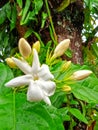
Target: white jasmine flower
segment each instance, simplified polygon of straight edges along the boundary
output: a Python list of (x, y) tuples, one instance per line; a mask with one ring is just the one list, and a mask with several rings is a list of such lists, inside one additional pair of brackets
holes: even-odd
[(5, 86), (10, 87), (18, 87), (24, 85), (28, 85), (27, 96), (27, 100), (30, 101), (38, 101), (45, 100), (43, 101), (50, 105), (51, 105), (51, 100), (50, 102), (49, 96), (53, 95), (54, 94), (56, 85), (55, 82), (54, 82), (50, 80), (54, 79), (54, 77), (49, 70), (49, 69), (48, 65), (44, 64), (40, 67), (40, 64), (37, 52), (34, 48), (34, 53), (32, 66), (31, 66), (24, 60), (20, 60), (16, 58), (12, 58), (15, 63), (20, 69), (20, 70), (24, 72), (25, 75), (17, 77), (13, 79), (7, 83), (6, 82)]

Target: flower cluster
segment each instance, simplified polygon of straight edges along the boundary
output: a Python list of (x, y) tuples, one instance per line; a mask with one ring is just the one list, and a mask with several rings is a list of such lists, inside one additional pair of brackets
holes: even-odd
[[(56, 85), (55, 82), (51, 81), (55, 78), (54, 77), (49, 70), (49, 67), (45, 64), (44, 64), (40, 66), (40, 64), (37, 51), (35, 50), (37, 49), (33, 49), (33, 59), (32, 66), (30, 66), (24, 58), (22, 60), (12, 57), (12, 59), (14, 62), (18, 67), (25, 75), (17, 77), (11, 80), (7, 83), (4, 85), (7, 87), (18, 87), (24, 85), (28, 85), (27, 96), (27, 100), (30, 101), (39, 101), (43, 100), (48, 104), (50, 105), (51, 103), (50, 99), (47, 97), (52, 95), (54, 94)], [(31, 50), (29, 45), (28, 44), (24, 39), (20, 39), (19, 46), (20, 53), (21, 53), (23, 57), (27, 57), (30, 53), (29, 51)], [(27, 51), (26, 53), (26, 49), (27, 47)], [(26, 48), (24, 47), (25, 45), (26, 47)], [(24, 51), (25, 48), (25, 53)]]
[[(31, 102), (34, 101), (40, 101), (42, 100), (49, 105), (51, 105), (51, 100), (50, 102), (49, 96), (51, 96), (55, 93), (56, 87), (56, 81), (54, 78), (53, 74), (50, 72), (49, 67), (48, 65), (44, 64), (40, 65), (39, 56), (38, 58), (38, 53), (40, 49), (40, 44), (38, 40), (33, 46), (33, 48), (31, 48), (28, 42), (23, 38), (22, 37), (19, 41), (19, 46), (18, 44), (19, 50), (19, 51), (22, 56), (19, 60), (19, 58), (11, 57), (13, 58), (7, 58), (6, 61), (9, 65), (9, 66), (14, 68), (15, 67), (17, 66), (24, 74), (24, 75), (16, 77), (5, 84), (6, 87), (15, 87), (24, 86), (22, 85), (28, 86), (27, 91), (27, 100)], [(65, 39), (65, 40), (59, 43), (54, 50), (53, 54), (52, 55), (48, 60), (50, 64), (56, 59), (64, 54), (67, 49), (68, 49), (70, 44), (70, 40), (69, 39)], [(72, 80), (76, 81), (81, 80), (89, 76), (92, 72), (93, 71), (87, 70), (78, 70), (80, 71), (73, 72), (69, 78), (71, 80)], [(61, 66), (60, 73), (61, 74), (68, 70), (69, 69), (71, 65), (71, 61), (65, 61), (63, 65)], [(62, 91), (68, 92), (71, 91), (71, 87), (70, 86), (66, 84), (66, 79), (64, 80), (60, 80), (59, 83), (63, 84)], [(31, 56), (29, 55), (33, 55), (32, 60), (32, 65), (30, 66), (26, 59), (29, 57)]]

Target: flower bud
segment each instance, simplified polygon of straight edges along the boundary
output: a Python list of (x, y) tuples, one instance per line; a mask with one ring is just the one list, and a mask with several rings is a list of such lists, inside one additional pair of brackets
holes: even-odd
[(29, 56), (31, 52), (31, 48), (28, 42), (23, 38), (22, 37), (19, 41), (18, 48), (19, 46), (19, 51), (24, 58), (27, 58)]
[(67, 85), (64, 85), (62, 89), (64, 92), (70, 92), (71, 91), (71, 87)]
[(61, 71), (65, 71), (70, 67), (71, 63), (71, 61), (68, 61), (64, 63), (61, 68)]
[(40, 50), (40, 43), (41, 42), (37, 41), (33, 44), (33, 48), (37, 50), (38, 53)]
[(56, 47), (54, 51), (53, 57), (56, 57), (54, 58), (61, 56), (62, 56), (69, 47), (70, 41), (70, 39), (66, 39), (62, 41), (56, 46)]
[(13, 58), (6, 58), (5, 60), (7, 64), (8, 64), (10, 68), (16, 68), (16, 64), (15, 63), (12, 59)]
[(86, 78), (93, 72), (89, 70), (80, 70), (75, 72), (74, 72), (72, 76), (73, 79), (76, 80), (81, 80)]

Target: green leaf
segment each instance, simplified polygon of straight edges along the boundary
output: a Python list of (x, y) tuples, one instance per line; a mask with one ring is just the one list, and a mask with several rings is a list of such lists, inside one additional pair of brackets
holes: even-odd
[(31, 3), (30, 0), (26, 0), (25, 6), (23, 10), (22, 11), (22, 18), (20, 22), (21, 25), (25, 24), (24, 23), (24, 21), (27, 15), (28, 9), (29, 11), (30, 3)]
[(94, 128), (94, 130), (98, 130), (98, 121), (96, 121)]
[(9, 40), (9, 35), (8, 34), (4, 36), (4, 43), (3, 47), (6, 48), (8, 46)]
[(48, 129), (49, 130), (57, 130), (56, 127), (56, 125), (53, 119), (45, 107), (46, 106), (44, 106), (39, 103), (30, 103), (26, 101), (26, 95), (22, 93), (17, 93), (15, 97), (16, 97), (16, 101), (15, 102), (16, 106), (15, 110), (16, 109), (15, 113), (16, 115), (16, 130), (25, 130), (23, 129), (28, 130), (44, 130)]
[(10, 30), (13, 30), (14, 29), (16, 24), (17, 14), (16, 5), (14, 3), (14, 7), (13, 5), (12, 10), (11, 21), (10, 26)]
[(68, 107), (64, 107), (59, 109), (58, 108), (58, 112), (62, 118), (63, 121), (70, 121), (70, 116), (68, 114)]
[(27, 14), (25, 19), (24, 20), (23, 24), (27, 24), (29, 22), (30, 18), (31, 13), (32, 14), (29, 10), (28, 14)]
[(65, 97), (65, 93), (63, 92), (57, 92), (51, 97), (53, 106), (57, 107), (55, 108), (60, 108), (63, 102)]
[(57, 9), (58, 12), (62, 11), (67, 7), (69, 6), (70, 2), (70, 0), (63, 0), (59, 7)]
[(93, 50), (93, 54), (94, 52), (97, 58), (98, 56), (98, 47), (96, 43), (93, 43), (91, 46)]
[(13, 114), (14, 116), (13, 112), (14, 114), (13, 107), (13, 98), (12, 94), (8, 94), (10, 95), (2, 96), (0, 94), (0, 129), (3, 130), (14, 130), (13, 128), (14, 118)]
[(35, 12), (33, 13), (37, 15), (40, 10), (41, 9), (43, 4), (43, 0), (34, 0), (32, 3), (32, 8), (34, 8), (33, 12)]
[[(32, 3), (30, 0), (26, 0), (25, 6), (22, 10), (20, 16), (21, 14), (22, 18), (20, 23), (21, 25), (26, 24), (30, 22), (30, 20), (36, 20), (36, 17), (35, 17), (39, 12), (42, 7), (43, 3), (43, 0), (34, 0)], [(29, 11), (30, 6), (31, 8)]]
[[(14, 118), (13, 117), (13, 98), (12, 93), (10, 88), (6, 88), (4, 85), (6, 82), (10, 80), (13, 76), (13, 75), (10, 69), (2, 63), (0, 63), (0, 129), (4, 130), (8, 129), (6, 130), (10, 130), (13, 129), (13, 122)], [(6, 121), (6, 126), (5, 124)]]
[(3, 24), (6, 19), (6, 14), (4, 10), (2, 8), (0, 11), (0, 24)]
[(75, 84), (72, 90), (72, 92), (76, 98), (83, 100), (89, 103), (98, 103), (98, 92), (97, 92), (90, 88), (79, 85), (77, 85)]
[(88, 122), (86, 118), (85, 119), (85, 115), (84, 117), (83, 115), (78, 109), (74, 108), (70, 108), (69, 111), (71, 114), (81, 121), (87, 124), (88, 124)]
[(18, 5), (19, 3), (19, 5), (21, 9), (23, 4), (22, 0), (17, 0)]
[(0, 63), (0, 91), (1, 89), (1, 88), (3, 85), (6, 79), (7, 75), (7, 73), (5, 65), (2, 63)]
[(81, 82), (82, 87), (83, 86), (86, 86), (94, 91), (98, 92), (98, 79), (93, 73), (92, 75), (88, 77), (88, 78)]
[(3, 24), (7, 17), (10, 21), (11, 11), (11, 7), (9, 2), (3, 6), (0, 10), (0, 24)]
[(8, 2), (5, 7), (5, 11), (8, 19), (10, 20), (11, 16), (11, 7), (9, 2)]
[(6, 66), (2, 63), (0, 63), (0, 95), (7, 95), (5, 94), (10, 93), (8, 92), (12, 89), (9, 88), (7, 88), (3, 85), (12, 78), (13, 78), (13, 74), (11, 70), (10, 71), (9, 67)]
[(33, 31), (34, 30), (30, 29), (25, 33), (24, 38), (25, 38), (29, 37), (32, 33)]
[(65, 112), (66, 110), (62, 112), (63, 111), (58, 111), (61, 109), (58, 109), (53, 106), (46, 106), (46, 108), (50, 114), (54, 121), (56, 125), (56, 129), (59, 130), (64, 130), (63, 120), (64, 121), (62, 118), (64, 118), (61, 116), (65, 114), (63, 113), (67, 113)]
[(67, 49), (65, 53), (65, 55), (69, 57), (70, 58), (72, 58), (72, 51), (69, 49)]
[(33, 33), (40, 42), (41, 46), (44, 47), (44, 44), (42, 40), (41, 39), (40, 33), (39, 35), (37, 32), (33, 31)]
[(47, 13), (43, 12), (42, 13), (42, 19), (41, 24), (41, 28), (44, 28), (46, 20), (48, 16)]

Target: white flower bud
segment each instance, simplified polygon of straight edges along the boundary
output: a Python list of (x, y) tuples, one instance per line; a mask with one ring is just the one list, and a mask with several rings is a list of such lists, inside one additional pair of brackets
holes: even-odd
[(75, 72), (74, 72), (72, 76), (73, 79), (76, 80), (81, 80), (86, 78), (93, 72), (89, 70), (80, 70)]
[(62, 41), (56, 46), (56, 47), (54, 51), (53, 57), (56, 57), (54, 58), (61, 56), (62, 56), (69, 47), (70, 41), (70, 39), (66, 39)]
[(29, 56), (31, 52), (31, 48), (28, 42), (23, 38), (22, 37), (19, 41), (18, 48), (19, 46), (19, 51), (24, 58), (27, 58)]

